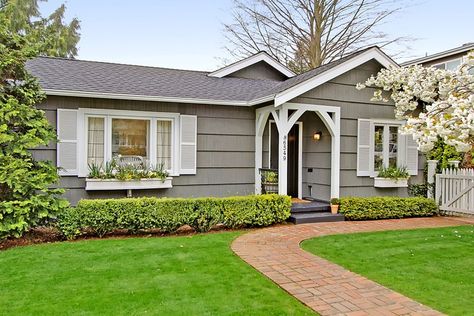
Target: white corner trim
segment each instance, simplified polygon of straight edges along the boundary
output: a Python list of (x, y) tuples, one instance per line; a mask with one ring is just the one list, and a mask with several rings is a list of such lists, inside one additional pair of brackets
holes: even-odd
[(350, 59), (345, 62), (330, 69), (320, 74), (279, 93), (275, 97), (275, 107), (276, 107), (288, 101), (297, 97), (302, 94), (323, 84), (332, 79), (349, 71), (370, 60), (374, 59), (386, 68), (391, 67), (398, 67), (400, 66), (396, 63), (378, 48), (374, 47)]
[(296, 74), (269, 55), (265, 52), (259, 52), (259, 53), (231, 64), (215, 71), (209, 74), (208, 76), (221, 78), (240, 70), (248, 67), (259, 62), (263, 61), (287, 77), (292, 77)]
[(128, 100), (143, 101), (166, 102), (180, 103), (203, 104), (218, 105), (241, 106), (251, 106), (270, 101), (272, 101), (274, 96), (267, 96), (249, 101), (235, 101), (207, 99), (187, 98), (139, 95), (125, 94), (99, 92), (79, 91), (70, 90), (48, 89), (42, 89), (49, 96), (56, 96), (79, 97), (90, 98), (111, 99)]

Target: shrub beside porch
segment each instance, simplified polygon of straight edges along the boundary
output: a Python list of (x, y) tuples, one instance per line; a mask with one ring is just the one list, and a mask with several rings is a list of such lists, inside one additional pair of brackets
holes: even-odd
[(411, 197), (407, 198), (395, 197), (346, 197), (340, 199), (340, 207), (339, 212), (343, 214), (347, 220), (366, 220), (387, 219), (391, 219), (411, 217), (417, 217), (432, 216), (436, 214), (438, 210), (436, 202), (432, 199), (420, 197)]
[(115, 230), (125, 230), (131, 233), (136, 233), (143, 230), (157, 229), (161, 232), (173, 232), (187, 224), (197, 231), (204, 232), (219, 224), (229, 228), (260, 227), (282, 222), (286, 220), (290, 215), (291, 202), (290, 197), (278, 195), (258, 195), (222, 198), (192, 198), (188, 199), (178, 198), (137, 198), (115, 199), (81, 200), (76, 208), (71, 208), (59, 215), (58, 226), (66, 238), (71, 239), (88, 232), (98, 236), (102, 236)]

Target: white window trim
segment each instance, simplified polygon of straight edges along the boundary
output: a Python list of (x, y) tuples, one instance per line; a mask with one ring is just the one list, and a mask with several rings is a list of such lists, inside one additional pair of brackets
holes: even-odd
[(88, 117), (101, 117), (105, 118), (104, 125), (104, 143), (105, 145), (104, 160), (108, 161), (112, 158), (111, 155), (112, 150), (111, 119), (116, 118), (141, 119), (150, 121), (149, 142), (150, 149), (149, 154), (149, 160), (156, 163), (156, 122), (159, 120), (168, 120), (172, 122), (172, 152), (173, 156), (170, 170), (168, 170), (171, 176), (179, 176), (180, 164), (179, 136), (180, 132), (179, 123), (180, 117), (179, 113), (157, 112), (134, 111), (122, 110), (78, 108), (78, 173), (79, 177), (86, 177), (88, 173), (87, 159)]
[[(377, 176), (379, 172), (375, 168), (375, 146), (374, 142), (375, 138), (375, 126), (384, 126), (384, 141), (383, 139), (384, 144), (389, 142), (389, 133), (386, 133), (385, 131), (389, 129), (389, 127), (401, 127), (406, 123), (403, 121), (396, 120), (376, 119), (370, 119), (371, 124), (370, 133), (370, 146), (369, 150), (370, 154), (370, 160), (369, 164), (370, 170), (370, 177), (373, 178)], [(400, 137), (401, 135), (399, 131), (397, 141), (397, 167), (404, 167), (400, 164), (401, 158), (405, 153), (405, 145), (401, 143)], [(383, 156), (384, 166), (388, 168), (389, 156), (389, 150), (384, 147)]]
[(447, 63), (455, 61), (459, 61), (461, 65), (463, 61), (463, 58), (465, 57), (459, 57), (461, 58), (456, 58), (442, 62), (431, 65), (432, 67), (436, 68), (441, 65), (444, 65), (444, 70), (448, 70), (447, 67)]

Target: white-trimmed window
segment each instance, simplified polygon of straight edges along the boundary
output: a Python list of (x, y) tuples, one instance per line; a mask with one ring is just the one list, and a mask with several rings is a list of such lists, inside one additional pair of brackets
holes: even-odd
[(161, 165), (173, 176), (178, 176), (182, 174), (196, 174), (197, 126), (197, 117), (193, 115), (182, 115), (178, 113), (172, 113), (94, 109), (58, 109), (57, 124), (59, 139), (57, 154), (57, 162), (61, 175), (66, 175), (86, 177), (88, 173), (88, 164), (102, 164), (120, 156), (121, 160), (141, 161), (150, 166), (157, 166)]
[(172, 174), (176, 174), (175, 166), (175, 153), (179, 147), (175, 126), (179, 116), (160, 113), (149, 114), (140, 112), (128, 113), (113, 112), (108, 114), (103, 114), (96, 110), (92, 111), (84, 110), (84, 127), (87, 132), (84, 138), (84, 142), (86, 149), (87, 164), (93, 163), (98, 164), (102, 164), (113, 159), (120, 157), (125, 160), (128, 157), (141, 160), (148, 166), (157, 166), (162, 164), (165, 170)]
[(451, 71), (455, 71), (457, 67), (461, 64), (462, 60), (462, 58), (458, 58), (456, 59), (450, 60), (442, 63), (434, 64), (433, 67), (439, 69), (447, 70)]
[(374, 123), (373, 127), (374, 141), (374, 157), (373, 155), (374, 162), (373, 164), (374, 172), (378, 171), (380, 168), (395, 167), (399, 167), (399, 160), (398, 150), (399, 146), (398, 139), (399, 141), (398, 133), (399, 125), (386, 124)]
[(411, 175), (416, 175), (418, 171), (418, 154), (417, 145), (411, 135), (403, 135), (398, 132), (403, 123), (399, 121), (390, 120), (358, 119), (357, 164), (357, 176), (368, 176), (375, 177), (381, 168), (394, 167), (406, 167), (408, 171)]

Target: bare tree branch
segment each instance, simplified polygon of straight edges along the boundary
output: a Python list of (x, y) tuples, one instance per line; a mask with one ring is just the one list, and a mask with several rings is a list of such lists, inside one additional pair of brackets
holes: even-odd
[(234, 56), (242, 58), (264, 49), (276, 59), (285, 63), (296, 72), (300, 72), (317, 67), (358, 49), (362, 49), (373, 45), (377, 45), (382, 47), (406, 44), (410, 39), (404, 36), (392, 37), (382, 31), (378, 28), (392, 16), (400, 11), (403, 5), (401, 1), (389, 0), (234, 0), (233, 24), (224, 24), (225, 35), (230, 44), (225, 48)]

